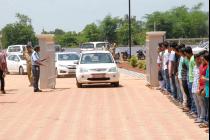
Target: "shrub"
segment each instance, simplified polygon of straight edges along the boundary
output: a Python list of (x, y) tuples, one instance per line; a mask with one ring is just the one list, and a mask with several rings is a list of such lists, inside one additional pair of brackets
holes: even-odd
[(130, 60), (130, 65), (133, 67), (137, 67), (138, 65), (138, 60), (137, 56), (132, 56)]
[(146, 70), (146, 61), (145, 60), (141, 60), (139, 61), (138, 62), (138, 68), (141, 69)]

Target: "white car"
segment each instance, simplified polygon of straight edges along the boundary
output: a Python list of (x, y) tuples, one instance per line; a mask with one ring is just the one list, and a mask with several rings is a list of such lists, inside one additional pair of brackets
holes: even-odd
[(12, 46), (8, 46), (7, 51), (7, 53), (8, 55), (13, 54), (19, 53), (19, 54), (23, 53), (26, 48), (26, 45), (10, 45)]
[(105, 49), (109, 48), (110, 44), (107, 42), (87, 42), (89, 43), (85, 43), (80, 46), (81, 52), (84, 51), (101, 50), (107, 50)]
[(21, 75), (25, 75), (23, 74), (27, 73), (27, 66), (26, 59), (25, 61), (22, 54), (12, 54), (8, 56), (7, 59), (7, 65), (9, 73), (19, 73)]
[(205, 51), (209, 51), (209, 41), (202, 43), (198, 46), (194, 48), (193, 49), (193, 53), (196, 54), (200, 53), (201, 52), (207, 50)]
[(110, 83), (114, 86), (117, 87), (119, 86), (119, 78), (120, 76), (118, 68), (112, 55), (109, 51), (87, 51), (81, 53), (81, 57), (79, 63), (77, 67), (76, 73), (76, 77), (77, 87), (81, 89), (83, 84), (87, 84)]
[(76, 73), (76, 68), (77, 64), (76, 64), (79, 60), (80, 59), (80, 55), (78, 53), (70, 52), (63, 52), (61, 53), (56, 53), (55, 58), (55, 60), (56, 64), (55, 62), (56, 67), (57, 77), (62, 76), (74, 74)]

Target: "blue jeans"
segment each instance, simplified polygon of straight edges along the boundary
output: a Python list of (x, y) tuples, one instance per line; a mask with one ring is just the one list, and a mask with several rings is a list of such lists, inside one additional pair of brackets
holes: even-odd
[(206, 112), (207, 110), (206, 115), (206, 121), (209, 122), (209, 98), (206, 97), (205, 100), (206, 110), (207, 108)]
[(189, 97), (190, 97), (190, 106), (191, 112), (197, 113), (195, 102), (193, 97), (192, 88), (192, 84), (194, 84), (188, 81)]
[(39, 85), (40, 71), (40, 67), (38, 66), (32, 66), (33, 79), (33, 83), (34, 91), (35, 91), (39, 90), (38, 83)]
[(171, 90), (171, 94), (176, 100), (177, 98), (177, 90), (175, 78), (175, 75), (172, 75), (170, 78), (170, 84)]
[(178, 77), (176, 76), (175, 75), (175, 79), (177, 91), (177, 99), (181, 104), (183, 101), (183, 92), (182, 94), (181, 89)]
[(166, 84), (165, 87), (166, 85), (166, 90), (169, 92), (171, 92), (170, 86), (170, 82), (168, 70), (169, 69), (165, 70), (164, 71), (164, 76), (163, 76), (165, 84)]

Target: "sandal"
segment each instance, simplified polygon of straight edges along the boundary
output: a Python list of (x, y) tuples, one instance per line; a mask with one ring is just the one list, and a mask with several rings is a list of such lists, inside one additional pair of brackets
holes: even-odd
[(203, 123), (198, 126), (201, 128), (208, 128), (208, 125), (204, 123)]

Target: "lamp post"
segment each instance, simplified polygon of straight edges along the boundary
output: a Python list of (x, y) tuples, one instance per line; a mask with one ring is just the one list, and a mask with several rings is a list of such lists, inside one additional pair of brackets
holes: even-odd
[(131, 52), (132, 51), (131, 46), (132, 41), (131, 36), (131, 0), (129, 0), (129, 45), (130, 57), (129, 55), (130, 59), (132, 55)]

